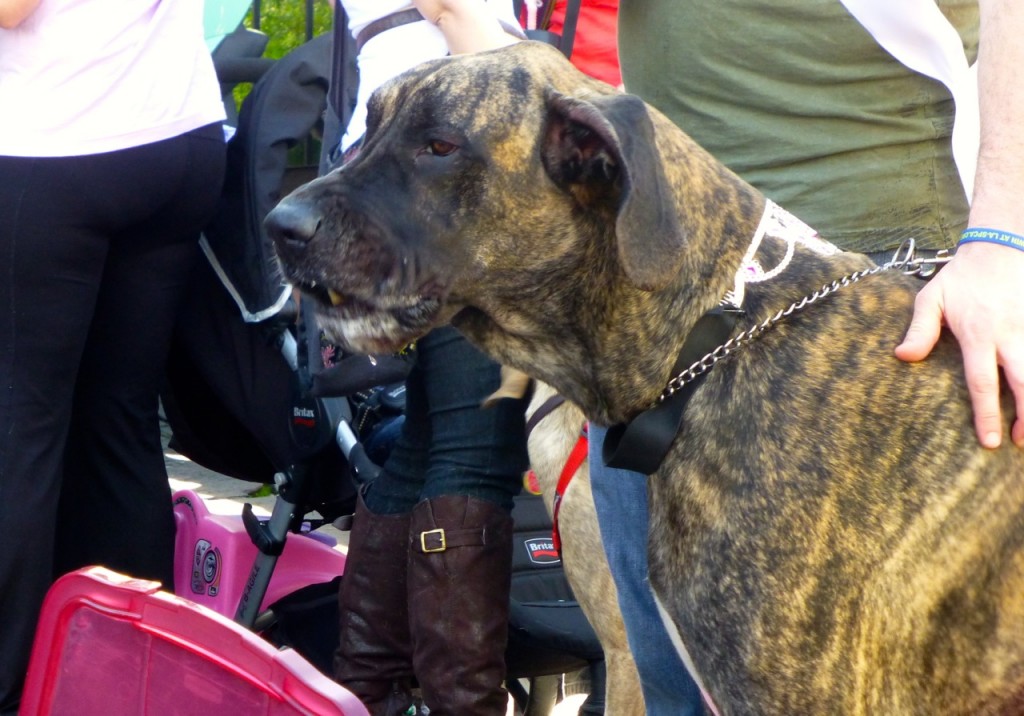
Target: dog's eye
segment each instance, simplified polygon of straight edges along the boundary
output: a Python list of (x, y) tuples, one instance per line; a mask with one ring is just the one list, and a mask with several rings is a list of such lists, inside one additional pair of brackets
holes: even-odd
[(455, 152), (458, 148), (458, 146), (448, 141), (437, 139), (433, 139), (427, 142), (425, 152), (434, 156), (438, 156), (442, 157), (447, 156)]

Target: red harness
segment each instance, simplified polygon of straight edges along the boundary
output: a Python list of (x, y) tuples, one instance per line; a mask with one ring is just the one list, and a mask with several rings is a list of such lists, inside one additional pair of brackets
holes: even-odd
[(588, 443), (587, 424), (584, 423), (580, 435), (564, 465), (557, 484), (553, 502), (553, 546), (561, 555), (561, 548), (558, 519), (561, 502), (565, 492), (573, 477), (586, 459), (588, 452)]
[[(560, 474), (553, 501), (552, 515), (553, 529), (553, 547), (561, 554), (561, 547), (558, 523), (558, 516), (562, 499), (567, 488), (572, 479), (587, 457), (588, 447), (587, 424), (583, 424), (581, 434), (573, 448)], [(527, 439), (538, 423), (565, 401), (563, 397), (556, 394), (547, 399), (534, 413), (526, 423), (526, 433)], [(531, 483), (536, 481), (536, 477), (531, 470), (529, 478)]]

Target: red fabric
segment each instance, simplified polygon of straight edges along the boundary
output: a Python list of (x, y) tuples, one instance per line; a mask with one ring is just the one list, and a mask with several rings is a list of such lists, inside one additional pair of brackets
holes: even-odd
[[(577, 25), (571, 60), (576, 67), (585, 73), (618, 87), (622, 82), (619, 66), (617, 44), (617, 19), (619, 0), (582, 0)], [(560, 35), (562, 31), (567, 0), (556, 0), (548, 30)]]

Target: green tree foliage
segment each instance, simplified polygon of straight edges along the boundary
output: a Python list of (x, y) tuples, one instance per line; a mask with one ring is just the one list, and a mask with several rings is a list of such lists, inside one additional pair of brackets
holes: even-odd
[[(333, 23), (333, 8), (327, 0), (255, 0), (244, 21), (247, 27), (258, 29), (270, 38), (263, 56), (273, 59), (279, 59), (293, 49), (303, 44), (309, 39), (329, 31)], [(295, 147), (289, 153), (289, 164), (293, 166), (304, 166), (316, 163), (320, 145), (315, 137)], [(236, 87), (233, 92), (236, 104), (239, 108), (242, 102), (251, 90), (251, 85), (244, 84)]]
[[(246, 19), (246, 24), (250, 27), (255, 27), (254, 23), (258, 20), (260, 30), (269, 35), (269, 41), (265, 56), (276, 59), (315, 36), (331, 30), (333, 19), (333, 10), (327, 0), (256, 0)], [(257, 4), (259, 13), (256, 17)]]

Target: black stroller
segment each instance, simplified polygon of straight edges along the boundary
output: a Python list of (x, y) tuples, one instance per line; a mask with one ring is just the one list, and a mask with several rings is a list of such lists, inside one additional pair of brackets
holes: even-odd
[[(341, 356), (332, 367), (324, 370), (320, 335), (278, 271), (271, 244), (262, 230), (262, 219), (282, 196), (317, 172), (288, 169), (288, 150), (325, 130), (335, 133), (354, 102), (355, 65), (345, 21), (339, 8), (334, 32), (316, 37), (273, 64), (260, 59), (260, 37), (242, 28), (218, 48), (225, 86), (245, 78), (237, 73), (255, 70), (260, 75), (238, 114), (238, 130), (229, 145), (229, 168), (220, 210), (202, 239), (206, 260), (198, 271), (174, 341), (162, 403), (173, 434), (171, 447), (208, 469), (245, 480), (275, 485), (276, 505), (270, 520), (258, 520), (247, 507), (243, 519), (259, 554), (236, 620), (283, 646), (291, 646), (321, 670), (329, 673), (337, 625), (336, 581), (313, 584), (260, 611), (261, 598), (289, 533), (328, 523), (342, 524), (354, 510), (357, 486), (378, 473), (374, 442), (401, 418), (402, 381), (410, 366), (400, 357)], [(539, 495), (520, 495), (513, 513), (516, 526), (507, 663), (509, 689), (521, 714), (547, 714), (560, 697), (565, 674), (584, 673), (591, 692), (580, 713), (603, 714), (604, 662), (599, 642), (572, 594), (557, 556), (537, 560), (536, 544), (551, 539), (551, 522)], [(332, 43), (346, 43), (334, 54)]]

